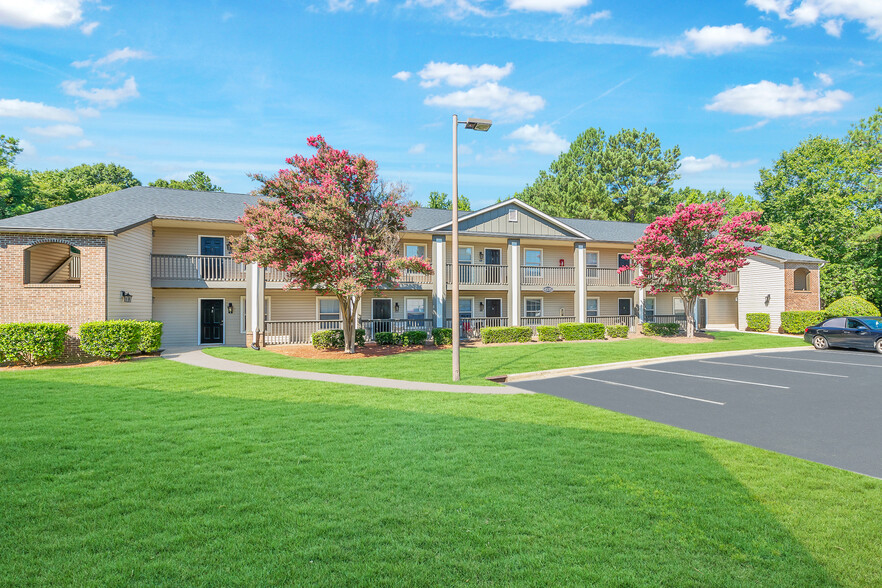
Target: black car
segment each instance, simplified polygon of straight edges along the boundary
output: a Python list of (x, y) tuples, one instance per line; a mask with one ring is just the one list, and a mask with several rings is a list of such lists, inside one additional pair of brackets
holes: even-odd
[(819, 324), (806, 328), (804, 336), (805, 341), (809, 342), (817, 349), (821, 350), (833, 347), (842, 347), (871, 350), (875, 349), (878, 353), (882, 353), (882, 317), (836, 317), (827, 319)]

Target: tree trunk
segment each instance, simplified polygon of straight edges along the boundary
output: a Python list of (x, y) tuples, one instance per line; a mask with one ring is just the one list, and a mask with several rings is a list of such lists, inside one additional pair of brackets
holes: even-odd
[(691, 338), (695, 336), (695, 312), (696, 298), (683, 298), (686, 312), (686, 337)]
[(351, 354), (355, 353), (356, 347), (356, 340), (355, 335), (356, 327), (355, 323), (356, 317), (356, 310), (358, 306), (359, 296), (349, 296), (337, 295), (340, 306), (342, 325), (341, 324), (344, 337), (344, 351)]

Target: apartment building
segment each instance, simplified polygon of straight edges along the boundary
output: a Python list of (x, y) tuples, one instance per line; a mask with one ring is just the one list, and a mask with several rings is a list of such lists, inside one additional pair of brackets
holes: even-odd
[[(336, 299), (308, 290), (287, 290), (284, 272), (236, 263), (230, 256), (229, 239), (243, 230), (236, 220), (258, 198), (245, 194), (197, 192), (145, 187), (134, 187), (70, 204), (0, 221), (0, 322), (63, 322), (71, 325), (73, 336), (82, 322), (109, 319), (159, 320), (164, 323), (163, 346), (251, 344), (251, 333), (259, 332), (259, 344), (308, 343), (313, 331), (339, 326), (340, 314)], [(477, 337), (484, 326), (552, 325), (564, 322), (599, 322), (637, 327), (641, 321), (685, 321), (683, 302), (673, 294), (650, 295), (632, 285), (632, 271), (619, 272), (624, 256), (646, 229), (644, 224), (551, 217), (513, 198), (474, 212), (461, 213), (459, 251), (451, 250), (451, 211), (417, 208), (409, 219), (401, 240), (402, 254), (423, 256), (432, 263), (434, 275), (404, 274), (400, 282), (363, 298), (359, 321), (371, 337), (376, 332), (448, 326), (458, 317), (464, 337)], [(695, 314), (701, 328), (745, 328), (747, 312), (768, 312), (777, 331), (781, 311), (820, 308), (819, 269), (824, 261), (775, 248), (763, 247), (746, 267), (725, 277), (731, 287), (701, 299)], [(459, 260), (460, 301), (457, 310), (450, 307), (453, 255)]]

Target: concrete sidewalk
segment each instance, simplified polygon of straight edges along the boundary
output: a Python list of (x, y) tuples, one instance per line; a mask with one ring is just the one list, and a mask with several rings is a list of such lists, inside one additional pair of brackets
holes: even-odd
[(303, 380), (309, 380), (350, 385), (366, 386), (421, 391), (435, 391), (455, 393), (487, 394), (496, 395), (530, 394), (534, 392), (507, 386), (479, 386), (457, 385), (402, 380), (383, 378), (331, 374), (266, 367), (218, 358), (206, 354), (199, 348), (173, 348), (162, 351), (163, 358), (193, 366), (225, 371)]

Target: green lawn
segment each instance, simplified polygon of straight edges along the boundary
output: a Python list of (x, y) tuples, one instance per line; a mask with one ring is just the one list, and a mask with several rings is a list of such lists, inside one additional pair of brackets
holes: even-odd
[[(461, 351), (461, 384), (495, 385), (484, 378), (492, 376), (620, 361), (697, 353), (778, 347), (806, 346), (801, 338), (778, 337), (752, 333), (734, 332), (715, 332), (715, 341), (699, 343), (673, 343), (643, 338), (637, 339), (545, 344), (528, 344), (470, 348), (464, 347)], [(270, 367), (350, 375), (359, 375), (430, 382), (451, 383), (452, 351), (448, 349), (412, 352), (389, 356), (344, 361), (336, 359), (301, 359), (284, 356), (277, 353), (230, 347), (207, 348), (205, 352), (217, 357)]]
[(882, 481), (785, 456), (542, 395), (493, 396), (397, 391), (223, 373), (153, 359), (106, 367), (0, 372), (0, 586), (96, 585), (385, 585), (877, 586), (882, 582)]

